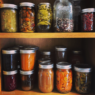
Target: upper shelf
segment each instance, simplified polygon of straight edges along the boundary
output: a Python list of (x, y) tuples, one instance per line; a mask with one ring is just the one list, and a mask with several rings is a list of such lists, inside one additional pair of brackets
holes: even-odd
[(0, 38), (95, 38), (95, 32), (75, 32), (77, 33), (74, 32), (72, 33), (0, 33)]

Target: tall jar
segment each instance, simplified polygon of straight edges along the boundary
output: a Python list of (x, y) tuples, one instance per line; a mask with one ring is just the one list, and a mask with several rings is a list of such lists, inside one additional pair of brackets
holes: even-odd
[(54, 24), (54, 31), (57, 32), (72, 32), (73, 30), (74, 25), (73, 20), (73, 10), (71, 2), (68, 0), (56, 0), (54, 4), (53, 13), (53, 18), (54, 22), (53, 20)]
[(70, 64), (66, 62), (60, 62), (56, 64), (57, 71), (56, 72), (56, 87), (59, 92), (63, 93), (67, 93), (71, 91), (72, 87), (72, 75), (71, 64)]
[(1, 7), (1, 31), (4, 32), (17, 32), (17, 5), (11, 4), (2, 4)]
[(38, 86), (40, 91), (45, 93), (52, 92), (52, 91), (54, 87), (54, 75), (53, 68), (53, 64), (49, 63), (45, 63), (47, 64), (39, 64), (39, 68), (38, 77)]
[(91, 67), (90, 66), (85, 64), (86, 65), (82, 64), (80, 65), (76, 65), (74, 66), (75, 74), (74, 78), (75, 80), (74, 79), (75, 84), (75, 88), (78, 93), (84, 94), (85, 93), (89, 93), (91, 90), (91, 76), (92, 78), (91, 73)]
[(37, 19), (37, 32), (50, 32), (51, 31), (52, 19), (52, 11), (51, 4), (49, 3), (40, 3), (38, 6)]
[(34, 3), (26, 2), (22, 2), (21, 4), (20, 2), (20, 6), (19, 17), (19, 23), (20, 31), (23, 32), (35, 32), (35, 4)]

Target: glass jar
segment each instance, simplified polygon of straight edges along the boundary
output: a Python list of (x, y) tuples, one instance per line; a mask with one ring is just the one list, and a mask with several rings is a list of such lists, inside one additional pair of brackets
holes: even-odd
[(2, 4), (1, 7), (1, 31), (4, 32), (17, 32), (17, 11), (16, 8), (17, 10), (17, 5), (11, 4)]
[(53, 68), (53, 64), (49, 64), (47, 63), (45, 64), (39, 64), (39, 68), (38, 77), (38, 86), (41, 92), (47, 93), (52, 91), (54, 86), (54, 75)]
[(80, 1), (82, 0), (73, 0), (73, 10), (74, 14), (73, 12), (74, 22), (74, 32), (80, 32), (81, 30), (81, 10)]
[(35, 32), (35, 4), (33, 3), (27, 2), (23, 2), (21, 3), (20, 4), (20, 8), (19, 17), (19, 21), (20, 31), (23, 32)]
[(54, 26), (54, 31), (57, 32), (72, 32), (73, 30), (74, 25), (73, 20), (73, 10), (71, 2), (68, 0), (56, 0), (54, 4), (53, 12)]
[(44, 59), (51, 60), (51, 52), (49, 51), (43, 51), (42, 54), (42, 58)]
[(67, 62), (67, 48), (66, 48), (62, 46), (59, 46), (55, 47), (55, 49), (56, 53), (55, 51), (56, 55), (56, 63), (59, 62), (64, 61), (62, 62)]
[(21, 77), (21, 86), (22, 90), (28, 91), (29, 90), (33, 89), (34, 85), (34, 71), (33, 70), (31, 71), (21, 71), (23, 70), (20, 71)]
[(71, 91), (72, 87), (72, 75), (71, 64), (70, 64), (66, 62), (60, 62), (56, 64), (57, 71), (56, 72), (56, 87), (59, 92), (63, 93), (67, 93)]
[(20, 49), (21, 59), (21, 68), (23, 71), (27, 71), (35, 69), (34, 68), (35, 60), (36, 54), (35, 50), (29, 49), (22, 49), (21, 51)]
[(74, 66), (75, 74), (75, 79), (74, 77), (75, 81), (74, 80), (75, 84), (75, 88), (77, 92), (82, 94), (87, 93), (89, 93), (91, 90), (91, 76), (92, 78), (91, 73), (91, 69), (89, 65), (86, 65), (82, 64), (80, 65), (76, 65)]
[(5, 71), (10, 71), (17, 70), (18, 62), (19, 58), (18, 60), (18, 51), (16, 49), (12, 49), (8, 48), (10, 49), (3, 49), (2, 51), (2, 55), (3, 69)]
[(12, 91), (16, 89), (17, 87), (17, 70), (13, 71), (3, 71), (4, 81), (4, 89), (7, 91)]
[(95, 31), (95, 26), (94, 28), (95, 24), (95, 9), (93, 8), (85, 8), (87, 9), (83, 9), (82, 12), (82, 31), (85, 32), (91, 32)]
[(37, 20), (37, 31), (40, 32), (50, 32), (51, 31), (52, 19), (52, 11), (51, 4), (49, 3), (41, 3), (38, 5), (38, 9)]

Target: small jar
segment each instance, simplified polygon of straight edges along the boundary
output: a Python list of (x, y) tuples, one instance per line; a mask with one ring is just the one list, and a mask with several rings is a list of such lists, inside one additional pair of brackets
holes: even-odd
[(17, 5), (11, 4), (2, 4), (1, 7), (1, 31), (4, 32), (17, 32)]
[(43, 51), (42, 54), (42, 58), (47, 59), (49, 59), (50, 61), (51, 57), (51, 52), (49, 51)]
[(18, 60), (18, 50), (14, 49), (9, 49), (11, 48), (7, 49), (3, 49), (2, 51), (2, 55), (3, 69), (5, 71), (10, 71), (17, 70), (18, 62), (19, 58)]
[(95, 9), (93, 8), (85, 8), (87, 9), (83, 9), (82, 12), (82, 31), (85, 32), (91, 32), (95, 31)]
[(53, 68), (53, 64), (49, 63), (45, 63), (47, 64), (39, 64), (39, 68), (38, 77), (38, 86), (40, 91), (45, 93), (52, 92), (54, 85), (54, 75)]
[(59, 92), (63, 93), (67, 93), (71, 91), (72, 87), (72, 75), (71, 64), (70, 64), (66, 62), (60, 62), (56, 64), (57, 71), (56, 72), (56, 87)]
[(62, 46), (57, 46), (59, 47), (55, 47), (56, 55), (56, 63), (59, 62), (67, 62), (67, 48), (65, 48)]
[(17, 87), (17, 70), (13, 71), (3, 71), (4, 81), (4, 89), (7, 91), (12, 91), (16, 89)]
[(86, 65), (83, 64), (79, 64), (81, 65), (76, 65), (74, 66), (75, 74), (74, 78), (75, 80), (74, 79), (75, 84), (75, 88), (78, 93), (84, 94), (85, 93), (89, 93), (91, 90), (91, 80), (92, 82), (91, 77), (92, 77), (91, 74), (91, 70), (90, 66), (85, 64)]
[(20, 4), (20, 8), (19, 17), (19, 21), (20, 31), (23, 32), (35, 32), (35, 4), (33, 3), (27, 2), (23, 2), (21, 3)]
[(22, 90), (28, 91), (32, 89), (33, 89), (34, 85), (34, 71), (33, 70), (31, 71), (21, 71), (23, 70), (20, 71), (21, 77), (21, 86)]

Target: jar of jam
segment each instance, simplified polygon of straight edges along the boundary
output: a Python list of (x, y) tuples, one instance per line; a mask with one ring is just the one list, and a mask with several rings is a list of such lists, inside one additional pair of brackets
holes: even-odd
[(82, 94), (87, 93), (89, 93), (91, 90), (91, 79), (92, 81), (91, 76), (92, 78), (91, 74), (91, 70), (92, 70), (90, 66), (85, 64), (79, 64), (74, 66), (75, 74), (74, 79), (75, 79), (74, 83), (75, 81), (75, 88), (77, 92)]
[(8, 49), (3, 49), (2, 51), (2, 55), (3, 69), (5, 71), (10, 71), (17, 70), (18, 62), (19, 58), (18, 60), (18, 50), (10, 48), (6, 48)]
[(57, 46), (56, 48), (55, 46), (56, 56), (56, 63), (59, 62), (67, 62), (67, 48), (66, 48), (62, 46)]
[(39, 64), (39, 68), (38, 77), (38, 86), (40, 91), (46, 93), (51, 92), (53, 90), (54, 84), (54, 78), (53, 65), (52, 63), (47, 63), (45, 64)]
[(28, 91), (29, 90), (33, 89), (34, 85), (34, 71), (33, 70), (31, 71), (21, 71), (23, 70), (20, 71), (21, 77), (21, 86), (22, 90)]
[(57, 71), (56, 72), (56, 87), (59, 92), (63, 93), (67, 93), (71, 91), (72, 87), (72, 75), (71, 64), (70, 64), (66, 62), (60, 62), (56, 64)]
[(4, 81), (4, 89), (7, 91), (12, 91), (16, 89), (17, 87), (17, 70), (13, 71), (3, 71)]
[(21, 3), (20, 4), (20, 8), (19, 17), (19, 21), (20, 31), (23, 32), (35, 32), (35, 4), (33, 3), (27, 2), (23, 2)]
[(23, 71), (27, 71), (32, 70), (34, 69), (35, 59), (36, 55), (36, 51), (31, 49), (22, 49), (21, 51), (20, 49), (21, 61), (21, 68)]

